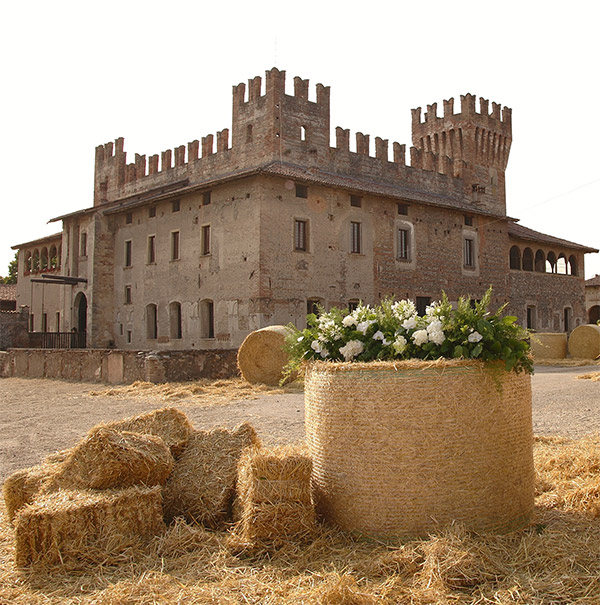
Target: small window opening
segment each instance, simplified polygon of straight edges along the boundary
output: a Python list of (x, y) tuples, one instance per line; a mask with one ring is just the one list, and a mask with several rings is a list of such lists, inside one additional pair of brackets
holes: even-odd
[(427, 307), (431, 304), (431, 297), (422, 297), (417, 296), (416, 299), (416, 309), (419, 316), (425, 315)]
[(468, 215), (464, 215), (464, 224), (468, 226), (473, 226), (473, 217)]
[(124, 266), (127, 267), (131, 267), (132, 265), (132, 240), (129, 240), (125, 241), (125, 253)]
[(308, 186), (300, 184), (296, 184), (295, 187), (295, 193), (296, 197), (301, 198), (308, 198)]
[(536, 319), (535, 306), (528, 306), (526, 310), (527, 315), (526, 318), (526, 325), (527, 329), (534, 330), (536, 329)]
[(355, 299), (353, 299), (348, 302), (348, 308), (349, 312), (351, 312), (357, 309), (359, 304), (359, 300)]
[(320, 314), (320, 310), (321, 302), (319, 299), (308, 299), (307, 302), (307, 314), (313, 314), (317, 316), (321, 315)]
[(131, 212), (127, 212), (126, 215), (125, 220), (126, 224), (132, 224), (133, 220), (133, 216)]
[(179, 212), (180, 210), (180, 200), (176, 200), (172, 201), (172, 212)]
[(214, 338), (215, 333), (214, 326), (214, 304), (212, 300), (204, 300), (200, 302), (201, 338)]
[(410, 230), (405, 228), (398, 228), (397, 251), (397, 259), (400, 260), (406, 261), (410, 260)]
[(180, 259), (180, 231), (175, 231), (171, 233), (171, 260), (175, 261)]
[(306, 141), (306, 130), (305, 126), (301, 126), (300, 129), (300, 140), (302, 141)]
[(362, 197), (357, 195), (351, 195), (350, 198), (350, 204), (352, 207), (356, 207), (361, 208), (362, 206)]
[(211, 236), (210, 225), (203, 225), (202, 228), (202, 239), (201, 243), (202, 247), (202, 255), (209, 255), (211, 252)]
[(124, 298), (125, 300), (125, 304), (132, 304), (132, 289), (130, 285), (126, 285), (128, 286), (125, 286), (125, 294)]
[(182, 321), (181, 304), (178, 302), (173, 302), (169, 304), (170, 326), (170, 339), (182, 339)]
[(147, 245), (147, 264), (154, 264), (156, 261), (156, 259), (155, 236), (148, 236)]
[(308, 221), (298, 219), (294, 221), (294, 249), (300, 251), (308, 251)]
[(399, 216), (400, 215), (408, 215), (408, 208), (409, 208), (407, 204), (399, 203), (398, 203), (397, 207)]
[(148, 211), (148, 215), (151, 219), (152, 218), (156, 216), (156, 206), (151, 206)]
[(203, 193), (202, 204), (203, 206), (210, 205), (211, 203), (211, 191), (208, 191)]
[(351, 222), (351, 233), (350, 252), (356, 254), (360, 254), (362, 251), (362, 224), (359, 222)]
[(474, 241), (475, 240), (468, 238), (464, 238), (463, 254), (464, 266), (471, 268), (475, 266)]

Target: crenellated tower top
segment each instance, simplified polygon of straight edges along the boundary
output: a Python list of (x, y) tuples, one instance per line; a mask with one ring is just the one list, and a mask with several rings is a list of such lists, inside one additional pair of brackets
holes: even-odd
[(437, 103), (428, 105), (422, 122), (420, 107), (412, 110), (412, 139), (414, 147), (413, 156), (430, 165), (442, 162), (446, 158), (450, 158), (453, 162), (455, 176), (463, 177), (465, 185), (465, 194), (471, 198), (474, 204), (498, 212), (505, 213), (505, 173), (512, 141), (512, 110), (493, 102), (491, 113), (489, 109), (489, 101), (483, 98), (479, 99), (479, 111), (476, 110), (476, 100), (474, 94), (461, 95), (461, 111), (454, 114), (454, 99), (444, 100), (443, 105), (443, 117), (437, 116)]

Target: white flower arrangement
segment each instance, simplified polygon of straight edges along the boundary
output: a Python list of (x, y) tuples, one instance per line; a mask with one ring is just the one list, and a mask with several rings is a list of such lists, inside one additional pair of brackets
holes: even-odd
[(528, 332), (518, 325), (515, 317), (503, 316), (503, 306), (493, 315), (487, 311), (491, 296), (491, 287), (479, 303), (473, 303), (467, 298), (461, 298), (454, 309), (444, 294), (442, 300), (428, 306), (423, 316), (418, 316), (414, 303), (409, 300), (396, 301), (386, 300), (376, 307), (360, 304), (352, 311), (334, 308), (317, 316), (309, 315), (307, 319), (308, 327), (302, 331), (290, 325), (291, 333), (286, 345), (291, 359), (287, 372), (296, 371), (302, 362), (314, 359), (333, 361), (355, 361), (368, 362), (373, 360), (459, 358), (480, 359), (484, 361), (504, 360), (507, 370), (532, 372), (533, 368), (529, 353)]

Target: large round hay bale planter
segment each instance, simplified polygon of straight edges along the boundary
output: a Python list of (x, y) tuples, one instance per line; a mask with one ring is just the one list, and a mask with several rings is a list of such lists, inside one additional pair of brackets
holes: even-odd
[(573, 358), (588, 359), (596, 359), (600, 354), (600, 326), (591, 324), (587, 324), (579, 326), (572, 331), (569, 337), (568, 345), (570, 354)]
[(533, 510), (534, 480), (530, 375), (504, 371), (503, 364), (486, 364), (474, 361), (439, 360), (434, 362), (410, 361), (398, 362), (342, 363), (313, 362), (307, 369), (305, 386), (306, 426), (307, 440), (313, 462), (312, 489), (318, 514), (346, 530), (375, 535), (423, 536), (453, 521), (463, 522), (469, 530), (505, 532), (528, 524)]
[(273, 325), (251, 332), (245, 339), (239, 349), (237, 359), (239, 369), (244, 379), (251, 383), (260, 383), (270, 385), (278, 385), (282, 378), (284, 369), (290, 358), (284, 348), (286, 335), (290, 332), (288, 327), (280, 325)]

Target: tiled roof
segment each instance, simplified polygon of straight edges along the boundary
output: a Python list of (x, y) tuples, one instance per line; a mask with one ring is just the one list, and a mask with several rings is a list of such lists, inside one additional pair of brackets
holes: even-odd
[(600, 250), (586, 246), (539, 232), (533, 230), (516, 223), (509, 223), (508, 232), (510, 237), (526, 240), (580, 250), (587, 252), (597, 252)]
[(0, 300), (9, 300), (11, 301), (16, 300), (16, 295), (17, 289), (16, 284), (0, 284)]
[(10, 249), (16, 250), (28, 247), (40, 245), (51, 242), (62, 240), (62, 231), (57, 233), (24, 243), (13, 245)]
[(595, 276), (585, 281), (585, 286), (588, 287), (600, 286), (600, 275), (595, 275)]

